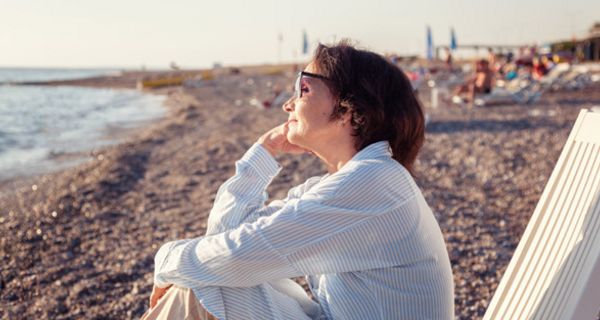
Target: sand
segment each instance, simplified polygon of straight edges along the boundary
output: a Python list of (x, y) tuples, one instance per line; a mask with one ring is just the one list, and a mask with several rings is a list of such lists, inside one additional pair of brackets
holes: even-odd
[[(147, 307), (152, 285), (153, 257), (159, 246), (168, 240), (204, 235), (206, 219), (217, 189), (234, 171), (234, 163), (262, 133), (287, 119), (280, 108), (264, 109), (259, 102), (272, 97), (274, 88), (289, 88), (293, 81), (293, 72), (265, 74), (258, 70), (244, 70), (238, 75), (222, 74), (196, 88), (175, 87), (159, 89), (153, 92), (167, 95), (168, 116), (132, 134), (125, 142), (115, 146), (89, 151), (91, 160), (77, 167), (41, 176), (0, 183), (0, 254), (2, 261), (0, 284), (0, 317), (11, 319), (31, 318), (52, 319), (84, 318), (95, 319), (128, 319), (140, 317)], [(417, 182), (437, 217), (445, 237), (453, 268), (456, 290), (456, 313), (459, 319), (476, 319), (482, 316), (525, 228), (552, 170), (580, 108), (600, 105), (600, 86), (577, 91), (548, 93), (532, 106), (499, 106), (471, 109), (445, 106), (429, 111), (432, 120), (427, 129), (427, 139), (417, 164)], [(284, 170), (268, 189), (272, 198), (283, 198), (289, 188), (312, 176), (324, 173), (324, 167), (313, 157), (305, 155), (279, 157)], [(139, 75), (126, 75), (117, 79), (100, 78), (95, 81), (68, 84), (131, 88)]]

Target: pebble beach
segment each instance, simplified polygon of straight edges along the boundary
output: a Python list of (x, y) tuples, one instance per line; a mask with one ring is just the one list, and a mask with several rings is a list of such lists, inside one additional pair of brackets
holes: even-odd
[[(295, 77), (290, 68), (275, 72), (252, 68), (233, 74), (223, 74), (194, 86), (176, 86), (150, 90), (149, 94), (165, 95), (166, 116), (144, 127), (132, 131), (123, 144), (90, 150), (86, 163), (58, 172), (0, 182), (0, 319), (137, 319), (146, 311), (152, 286), (153, 258), (160, 245), (169, 240), (201, 236), (206, 232), (206, 221), (218, 187), (233, 174), (235, 163), (263, 132), (285, 121), (287, 117), (278, 104), (266, 109), (262, 101), (272, 99), (274, 90), (290, 91)], [(454, 273), (456, 315), (457, 319), (481, 319), (533, 212), (580, 109), (600, 106), (600, 82), (580, 90), (547, 92), (537, 102), (527, 105), (503, 105), (469, 108), (442, 104), (434, 109), (428, 106), (428, 92), (420, 93), (430, 119), (426, 131), (426, 141), (416, 164), (416, 181), (437, 218), (445, 238)], [(268, 189), (271, 199), (283, 198), (290, 188), (326, 171), (319, 160), (309, 155), (296, 156), (287, 155), (277, 158), (284, 169)], [(138, 73), (52, 83), (98, 87), (135, 88)]]

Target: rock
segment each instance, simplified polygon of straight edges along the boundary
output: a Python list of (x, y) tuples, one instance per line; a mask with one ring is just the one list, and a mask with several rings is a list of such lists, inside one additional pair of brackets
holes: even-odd
[(6, 296), (6, 300), (11, 302), (14, 301), (18, 300), (18, 296), (14, 293), (8, 293)]

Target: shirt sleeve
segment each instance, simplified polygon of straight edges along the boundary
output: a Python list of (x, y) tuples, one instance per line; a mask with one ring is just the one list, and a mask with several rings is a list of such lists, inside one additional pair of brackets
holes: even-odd
[(260, 211), (265, 208), (265, 203), (267, 199), (266, 188), (281, 169), (280, 165), (276, 161), (260, 144), (254, 144), (235, 165), (236, 169), (235, 175), (229, 179), (219, 188), (212, 208), (208, 219), (207, 230), (207, 235), (216, 234), (236, 227), (245, 221), (253, 220), (254, 216), (259, 216), (266, 213)]
[(252, 223), (245, 223), (234, 229), (217, 234), (198, 238), (167, 243), (159, 250), (156, 261), (155, 284), (162, 286), (170, 283), (185, 287), (221, 286), (226, 287), (250, 287), (273, 280), (294, 277), (309, 274), (318, 274), (364, 270), (390, 266), (398, 262), (381, 260), (379, 246), (389, 247), (390, 237), (378, 234), (376, 226), (366, 226), (369, 222), (392, 209), (376, 202), (367, 206), (357, 207), (344, 205), (351, 202), (342, 195), (335, 195), (341, 183), (335, 180), (343, 179), (343, 175), (337, 175), (299, 198), (289, 201), (280, 209), (270, 216), (260, 218)]
[(212, 235), (236, 228), (246, 222), (255, 222), (259, 217), (270, 215), (283, 207), (288, 200), (298, 198), (305, 192), (307, 184), (315, 182), (315, 176), (304, 183), (291, 189), (285, 199), (272, 201), (269, 205), (264, 205), (268, 199), (266, 189), (273, 179), (280, 172), (281, 167), (268, 151), (261, 144), (254, 144), (236, 164), (236, 174), (226, 181), (219, 189), (209, 216), (206, 235)]

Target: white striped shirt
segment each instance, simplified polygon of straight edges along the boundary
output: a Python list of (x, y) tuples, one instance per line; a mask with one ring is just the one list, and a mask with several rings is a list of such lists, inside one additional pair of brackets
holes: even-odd
[[(209, 217), (207, 236), (170, 242), (162, 246), (155, 257), (155, 285), (162, 287), (171, 284), (192, 289), (204, 307), (219, 319), (452, 319), (454, 314), (453, 279), (449, 260), (441, 231), (431, 211), (410, 174), (392, 158), (388, 142), (373, 143), (359, 152), (337, 172), (320, 177), (314, 177), (290, 190), (286, 198), (266, 204), (266, 188), (281, 169), (278, 163), (262, 146), (255, 144), (236, 164), (236, 174), (221, 186)], [(289, 278), (306, 275), (316, 301), (310, 300), (303, 289)]]

